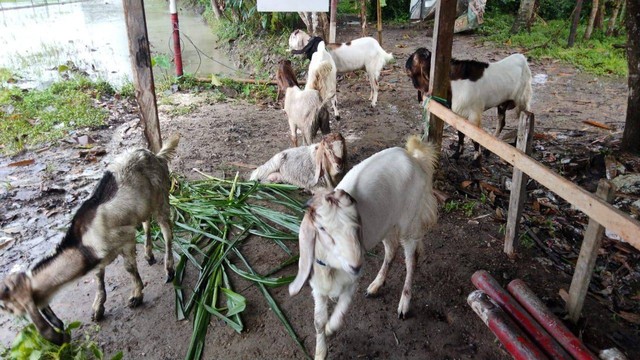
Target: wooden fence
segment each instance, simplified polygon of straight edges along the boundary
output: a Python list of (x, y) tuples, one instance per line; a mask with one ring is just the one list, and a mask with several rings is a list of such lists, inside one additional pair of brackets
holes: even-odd
[(533, 114), (524, 112), (521, 116), (518, 131), (518, 143), (516, 148), (494, 137), (435, 101), (429, 101), (426, 105), (427, 110), (466, 135), (490, 151), (514, 166), (514, 177), (512, 183), (507, 229), (505, 241), (505, 252), (510, 256), (514, 255), (517, 236), (517, 230), (523, 205), (526, 198), (525, 185), (527, 176), (533, 179), (567, 201), (576, 208), (589, 216), (590, 220), (581, 249), (569, 293), (568, 309), (573, 321), (577, 321), (579, 317), (593, 269), (604, 227), (614, 233), (640, 251), (640, 223), (626, 214), (610, 205), (607, 201), (611, 201), (615, 190), (611, 184), (605, 181), (599, 185), (598, 195), (590, 193), (549, 169), (525, 153), (530, 147), (533, 131)]

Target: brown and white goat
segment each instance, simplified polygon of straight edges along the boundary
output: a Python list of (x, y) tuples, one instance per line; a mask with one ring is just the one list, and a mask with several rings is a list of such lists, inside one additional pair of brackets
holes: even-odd
[[(302, 131), (303, 145), (311, 145), (314, 138), (319, 128), (324, 135), (330, 133), (329, 114), (323, 102), (319, 91), (312, 88), (306, 88), (302, 90), (297, 86), (297, 82), (294, 71), (289, 64), (283, 63), (283, 67), (288, 68), (279, 73), (278, 82), (286, 86), (284, 106), (284, 110), (287, 115), (290, 131), (290, 138), (293, 146), (298, 147), (297, 132), (297, 128)], [(330, 64), (323, 64), (314, 73), (310, 78), (313, 82), (322, 83), (321, 78), (326, 77), (331, 72), (331, 68)]]
[(136, 227), (142, 223), (146, 235), (145, 257), (150, 265), (154, 263), (149, 225), (152, 215), (156, 217), (165, 240), (165, 260), (166, 282), (172, 281), (174, 275), (169, 197), (170, 181), (168, 163), (174, 154), (179, 140), (179, 136), (173, 136), (157, 154), (144, 149), (129, 151), (117, 157), (107, 169), (90, 197), (80, 207), (75, 214), (68, 230), (53, 254), (40, 261), (28, 272), (11, 273), (0, 284), (0, 309), (18, 316), (28, 315), (42, 335), (57, 345), (65, 341), (62, 330), (63, 325), (50, 308), (50, 299), (65, 285), (97, 268), (96, 278), (98, 287), (94, 302), (92, 319), (97, 322), (103, 317), (106, 292), (104, 279), (105, 267), (119, 255), (123, 256), (125, 270), (131, 274), (133, 289), (127, 305), (134, 308), (142, 303), (144, 285), (138, 272), (136, 260)]
[[(499, 110), (494, 136), (498, 137), (504, 127), (507, 111), (515, 108), (518, 117), (523, 110), (529, 111), (532, 94), (531, 82), (532, 76), (525, 56), (521, 54), (514, 54), (493, 64), (470, 60), (451, 60), (450, 75), (452, 99), (451, 104), (451, 110), (480, 128), (482, 114), (485, 110), (495, 107)], [(408, 59), (405, 65), (406, 73), (412, 80), (414, 86), (418, 91), (418, 100), (422, 101), (423, 94), (428, 96), (431, 52), (424, 48), (418, 48)], [(459, 132), (457, 148), (453, 156), (457, 159), (463, 150), (464, 134)], [(474, 162), (480, 162), (479, 144), (474, 142), (475, 153)]]
[(345, 140), (341, 134), (333, 133), (324, 136), (320, 143), (311, 145), (287, 149), (275, 155), (267, 162), (252, 172), (250, 179), (262, 182), (289, 183), (311, 191), (318, 188), (324, 188), (333, 189), (345, 172), (347, 155)]
[[(391, 263), (400, 244), (405, 248), (406, 276), (397, 311), (399, 318), (405, 318), (408, 314), (411, 297), (411, 288), (418, 255), (423, 253), (423, 239), (428, 229), (437, 222), (437, 203), (433, 191), (433, 176), (437, 153), (432, 146), (424, 144), (416, 137), (410, 137), (406, 149), (396, 148), (386, 149), (368, 158), (348, 172), (333, 192), (325, 193), (316, 193), (310, 200), (300, 227), (299, 239), (300, 253), (298, 274), (289, 287), (290, 295), (297, 295), (309, 276), (315, 305), (314, 322), (316, 333), (315, 359), (324, 359), (327, 354), (326, 337), (336, 332), (342, 324), (356, 288), (365, 259), (364, 254), (382, 241), (385, 249), (385, 258), (377, 276), (367, 289), (367, 295), (375, 295), (384, 283)], [(328, 299), (337, 299), (337, 303), (329, 318)]]
[(291, 61), (286, 59), (282, 59), (279, 63), (278, 67), (276, 71), (276, 81), (278, 88), (277, 99), (280, 99), (280, 93), (284, 94), (289, 86), (295, 86), (300, 87), (292, 67)]

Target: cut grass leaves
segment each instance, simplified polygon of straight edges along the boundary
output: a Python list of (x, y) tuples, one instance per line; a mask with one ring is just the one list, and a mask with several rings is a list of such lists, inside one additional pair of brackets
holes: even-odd
[[(298, 347), (308, 357), (305, 349), (286, 316), (270, 293), (269, 288), (287, 285), (293, 280), (293, 276), (273, 277), (275, 273), (286, 266), (297, 263), (297, 256), (292, 254), (286, 243), (297, 241), (300, 221), (303, 213), (303, 203), (297, 199), (299, 189), (291, 185), (275, 184), (260, 184), (253, 182), (240, 182), (237, 177), (231, 181), (205, 176), (206, 180), (190, 181), (173, 176), (170, 200), (174, 215), (174, 250), (179, 258), (174, 282), (176, 301), (176, 314), (178, 319), (185, 319), (193, 315), (193, 332), (185, 359), (201, 359), (204, 348), (206, 335), (211, 317), (215, 316), (237, 332), (242, 332), (245, 327), (240, 316), (247, 306), (245, 297), (233, 287), (229, 277), (232, 273), (256, 286)], [(283, 251), (284, 262), (261, 275), (253, 268), (238, 246), (250, 236), (258, 237), (258, 241), (274, 242)], [(198, 274), (194, 285), (184, 282), (187, 270)], [(162, 239), (159, 230), (154, 228), (153, 239)], [(266, 206), (276, 206), (283, 211), (274, 210)], [(140, 234), (138, 241), (143, 242), (144, 235)]]

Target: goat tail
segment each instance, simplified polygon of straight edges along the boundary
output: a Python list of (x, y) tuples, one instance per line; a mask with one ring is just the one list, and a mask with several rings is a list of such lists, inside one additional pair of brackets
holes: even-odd
[(384, 52), (384, 50), (383, 49), (384, 55), (385, 64), (386, 63), (391, 63), (395, 62), (395, 59), (392, 53), (390, 52)]
[(157, 157), (164, 160), (168, 162), (174, 157), (180, 138), (180, 135), (176, 133), (171, 136), (163, 146), (161, 150), (156, 154)]
[(434, 145), (431, 143), (423, 143), (418, 135), (411, 135), (407, 141), (406, 150), (409, 154), (411, 156), (416, 159), (425, 173), (431, 178), (433, 177), (435, 167), (437, 163), (438, 155)]

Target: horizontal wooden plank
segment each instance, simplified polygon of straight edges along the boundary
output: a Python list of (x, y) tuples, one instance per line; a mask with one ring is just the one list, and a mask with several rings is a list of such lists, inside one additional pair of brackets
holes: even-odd
[(482, 129), (475, 126), (442, 105), (435, 101), (429, 101), (427, 106), (428, 110), (487, 149), (521, 170), (539, 183), (555, 193), (606, 228), (615, 233), (631, 245), (640, 250), (640, 223), (616, 208), (549, 169), (524, 153), (490, 135)]

